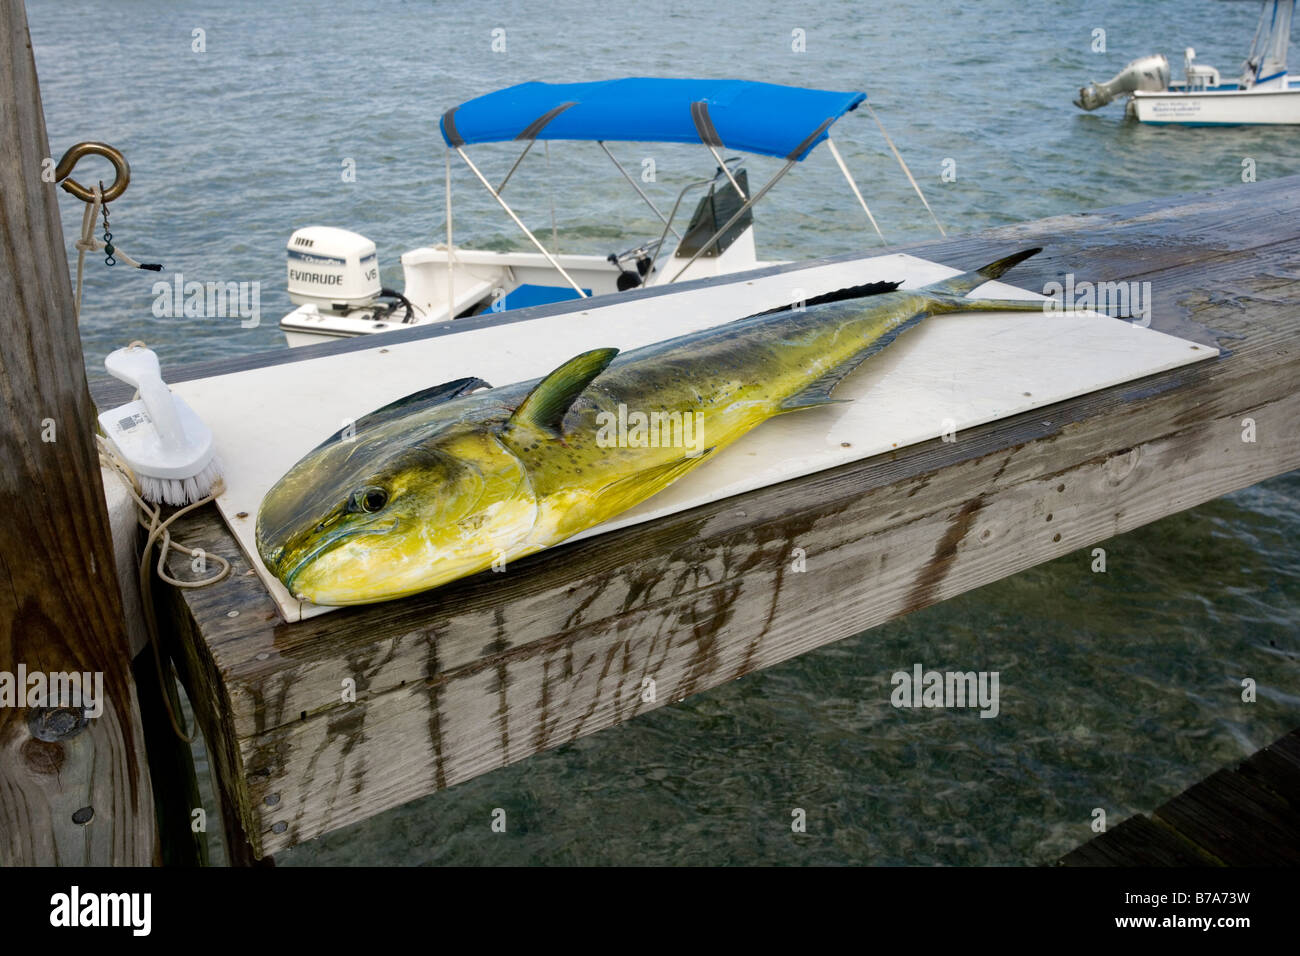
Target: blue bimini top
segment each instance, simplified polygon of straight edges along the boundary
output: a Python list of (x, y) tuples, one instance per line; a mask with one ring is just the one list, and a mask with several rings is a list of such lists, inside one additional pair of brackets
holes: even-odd
[(448, 110), (439, 121), (444, 140), (451, 147), (490, 142), (548, 140), (671, 142), (695, 143), (801, 161), (826, 137), (832, 123), (867, 99), (863, 92), (837, 92), (738, 80), (635, 78), (564, 84), (529, 82), (486, 94)]

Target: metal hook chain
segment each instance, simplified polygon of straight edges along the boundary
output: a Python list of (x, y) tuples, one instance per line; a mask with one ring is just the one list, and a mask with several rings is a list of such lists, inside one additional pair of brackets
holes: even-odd
[[(112, 244), (112, 234), (110, 228), (108, 202), (103, 202), (101, 207), (103, 226), (103, 240), (105, 244), (105, 265), (112, 266), (116, 264), (116, 260), (113, 254), (115, 250)], [(99, 183), (101, 194), (104, 190), (104, 186), (101, 180)]]

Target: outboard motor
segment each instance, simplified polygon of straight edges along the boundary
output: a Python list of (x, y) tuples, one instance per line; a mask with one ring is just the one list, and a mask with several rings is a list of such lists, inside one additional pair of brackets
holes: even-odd
[(1079, 89), (1079, 98), (1074, 101), (1075, 105), (1084, 110), (1095, 110), (1109, 103), (1117, 96), (1138, 91), (1156, 92), (1169, 88), (1170, 68), (1166, 57), (1160, 53), (1133, 60), (1128, 64), (1110, 81), (1103, 83), (1094, 82)]
[(382, 291), (375, 243), (358, 233), (332, 227), (312, 226), (296, 230), (290, 238), (287, 248), (287, 290), (291, 301), (297, 305), (314, 304), (323, 311), (346, 312), (371, 305), (381, 295)]

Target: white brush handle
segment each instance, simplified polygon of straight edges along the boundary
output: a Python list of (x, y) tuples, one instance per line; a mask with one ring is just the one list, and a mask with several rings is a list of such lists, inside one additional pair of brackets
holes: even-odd
[(179, 450), (184, 444), (184, 433), (170, 391), (158, 376), (140, 377), (138, 384), (138, 389), (147, 409), (164, 448), (168, 450)]

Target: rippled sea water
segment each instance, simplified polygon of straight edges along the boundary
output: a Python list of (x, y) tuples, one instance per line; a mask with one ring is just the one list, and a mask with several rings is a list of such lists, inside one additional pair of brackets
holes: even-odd
[[(101, 378), (104, 354), (133, 339), (146, 339), (169, 365), (284, 347), (275, 323), (290, 306), (283, 291), (285, 239), (296, 226), (343, 225), (376, 239), (386, 284), (401, 287), (399, 252), (443, 237), (443, 151), (436, 120), (447, 107), (498, 87), (533, 79), (571, 81), (623, 75), (726, 76), (866, 92), (951, 233), (1240, 183), (1244, 157), (1264, 180), (1300, 172), (1296, 129), (1165, 129), (1123, 122), (1121, 106), (1083, 115), (1069, 103), (1077, 87), (1149, 52), (1164, 52), (1180, 73), (1183, 47), (1234, 76), (1254, 29), (1254, 5), (1192, 0), (1015, 3), (662, 3), (648, 11), (603, 3), (228, 2), (223, 5), (31, 0), (27, 4), (54, 157), (76, 140), (101, 139), (124, 149), (133, 167), (131, 190), (111, 208), (114, 238), (128, 253), (191, 279), (261, 282), (261, 325), (244, 329), (237, 319), (156, 319), (151, 275), (89, 260), (82, 323), (89, 374)], [(1092, 808), (1104, 806), (1113, 822), (1153, 808), (1205, 774), (1241, 758), (1295, 726), (1300, 709), (1300, 476), (1291, 473), (1107, 542), (1108, 573), (1093, 574), (1082, 551), (280, 854), (279, 863), (730, 863), (1023, 864), (1050, 861), (1088, 837)], [(550, 181), (540, 149), (523, 166), (510, 197), (526, 220), (545, 230), (553, 196), (563, 249), (606, 254), (659, 232), (595, 144), (552, 145)], [(763, 200), (756, 225), (760, 256), (791, 259), (876, 248), (828, 153), (821, 148)], [(888, 237), (899, 242), (933, 236), (931, 223), (863, 111), (838, 123), (834, 135)], [(991, 721), (967, 711), (893, 709), (888, 675), (919, 662), (937, 669), (999, 670), (1003, 712)], [(461, 167), (455, 170), (457, 241), (490, 248), (524, 247), (491, 200)], [(626, 166), (654, 158), (660, 205), (713, 164), (699, 146), (615, 145)], [(514, 154), (509, 145), (476, 150), (484, 165), (503, 174)], [(69, 248), (80, 222), (80, 203), (59, 193)], [(752, 158), (751, 181), (767, 179), (779, 162)], [(1258, 680), (1258, 702), (1240, 702), (1241, 677)], [(491, 811), (507, 810), (508, 834), (490, 832)], [(794, 807), (807, 811), (807, 834), (790, 832)], [(956, 161), (956, 182), (940, 182), (943, 160)], [(490, 50), (495, 29), (505, 29), (505, 53)], [(1093, 52), (1094, 30), (1106, 30), (1106, 52)], [(792, 52), (793, 30), (806, 36), (805, 52)], [(357, 181), (341, 181), (349, 159)]]

